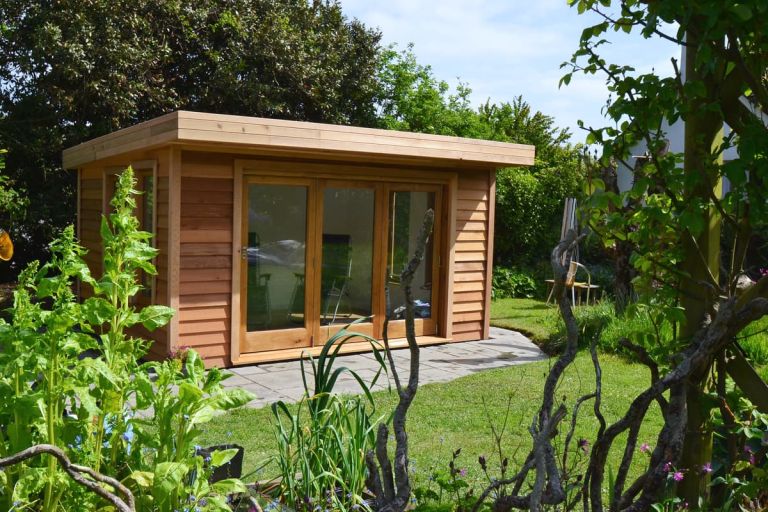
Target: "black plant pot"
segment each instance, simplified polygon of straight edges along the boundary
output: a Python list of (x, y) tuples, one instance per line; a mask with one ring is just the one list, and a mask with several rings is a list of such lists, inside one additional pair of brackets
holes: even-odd
[(244, 448), (236, 444), (222, 444), (198, 449), (196, 453), (207, 460), (213, 452), (231, 449), (237, 449), (235, 456), (228, 462), (214, 469), (209, 479), (210, 484), (216, 482), (230, 478), (240, 478), (242, 475), (242, 469), (244, 453)]

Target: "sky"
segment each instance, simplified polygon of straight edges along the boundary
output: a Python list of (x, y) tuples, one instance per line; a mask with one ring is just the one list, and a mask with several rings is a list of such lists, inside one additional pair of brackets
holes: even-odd
[[(570, 85), (558, 88), (559, 81), (565, 71), (559, 66), (569, 59), (576, 48), (583, 28), (602, 21), (594, 13), (580, 15), (563, 0), (340, 0), (345, 14), (381, 31), (383, 45), (395, 44), (403, 50), (411, 42), (419, 63), (432, 66), (435, 77), (454, 86), (460, 81), (469, 85), (473, 104), (511, 101), (519, 95), (535, 109), (553, 117), (558, 126), (570, 128), (573, 135), (572, 142), (583, 142), (587, 132), (578, 129), (577, 120), (582, 119), (587, 126), (605, 126), (601, 111), (609, 96), (603, 76), (574, 75)], [(609, 62), (633, 65), (638, 71), (647, 72), (653, 70), (661, 75), (672, 75), (671, 57), (679, 58), (680, 48), (657, 37), (648, 41), (638, 34), (611, 33), (607, 38), (612, 41), (603, 52)]]

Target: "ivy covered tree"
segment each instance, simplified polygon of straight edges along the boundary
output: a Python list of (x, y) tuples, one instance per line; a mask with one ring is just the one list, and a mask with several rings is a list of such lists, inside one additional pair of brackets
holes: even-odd
[(375, 123), (380, 34), (344, 16), (337, 0), (203, 0), (190, 3), (171, 0), (110, 0), (42, 2), (27, 0), (0, 0), (0, 146), (9, 149), (6, 173), (29, 194), (28, 222), (24, 226), (26, 242), (17, 248), (19, 261), (39, 257), (55, 231), (74, 219), (74, 176), (61, 170), (61, 149), (177, 109), (371, 126)]

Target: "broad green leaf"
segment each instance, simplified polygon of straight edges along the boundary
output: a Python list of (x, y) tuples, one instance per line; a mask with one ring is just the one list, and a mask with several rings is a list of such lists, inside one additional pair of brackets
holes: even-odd
[(218, 408), (222, 410), (228, 410), (243, 406), (256, 398), (256, 395), (251, 392), (241, 388), (232, 388), (223, 390), (220, 395), (215, 398), (215, 403)]
[(174, 309), (169, 307), (160, 305), (151, 305), (143, 308), (138, 315), (138, 321), (146, 328), (151, 331), (152, 331), (167, 324), (175, 313)]
[(80, 403), (80, 407), (85, 411), (88, 417), (95, 417), (101, 415), (101, 410), (98, 405), (97, 401), (91, 393), (90, 389), (86, 387), (75, 387), (74, 391)]
[(189, 467), (185, 464), (177, 462), (163, 462), (156, 466), (152, 482), (153, 494), (159, 505), (161, 506), (169, 502), (182, 487), (182, 482), (185, 476), (189, 471)]
[(227, 495), (235, 493), (243, 493), (247, 492), (247, 489), (243, 482), (238, 479), (224, 479), (219, 481), (212, 484), (212, 488), (218, 493), (223, 495)]
[(99, 326), (111, 320), (115, 314), (116, 310), (112, 303), (101, 297), (90, 297), (83, 302), (82, 307), (82, 311), (87, 321), (95, 326)]
[(191, 349), (186, 352), (185, 368), (190, 380), (195, 383), (202, 382), (204, 377), (205, 371), (204, 363), (197, 352)]
[(133, 481), (139, 486), (143, 488), (151, 488), (154, 483), (154, 473), (146, 471), (133, 471), (126, 479)]
[(238, 453), (238, 449), (232, 448), (233, 449), (219, 450), (214, 451), (211, 455), (211, 459), (210, 463), (212, 467), (218, 467), (223, 465), (229, 462)]
[(102, 215), (101, 219), (100, 228), (100, 233), (102, 240), (102, 242), (106, 245), (113, 240), (114, 237), (108, 222), (107, 217)]
[(188, 382), (184, 382), (179, 385), (178, 397), (181, 401), (188, 404), (194, 404), (203, 397), (203, 391), (195, 385)]
[(216, 411), (213, 407), (206, 405), (198, 410), (190, 416), (189, 420), (190, 424), (194, 425), (209, 422), (215, 415)]

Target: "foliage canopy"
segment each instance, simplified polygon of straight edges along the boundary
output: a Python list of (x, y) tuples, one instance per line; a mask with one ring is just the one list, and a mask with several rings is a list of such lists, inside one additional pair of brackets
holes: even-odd
[(0, 146), (9, 149), (7, 173), (29, 196), (28, 219), (35, 220), (24, 224), (26, 243), (17, 248), (19, 263), (40, 256), (55, 232), (73, 219), (74, 175), (61, 170), (61, 149), (178, 109), (371, 126), (375, 121), (379, 33), (345, 17), (337, 1), (269, 0), (209, 0), (187, 3), (170, 0), (144, 0), (115, 2), (111, 0), (48, 2), (0, 0)]

